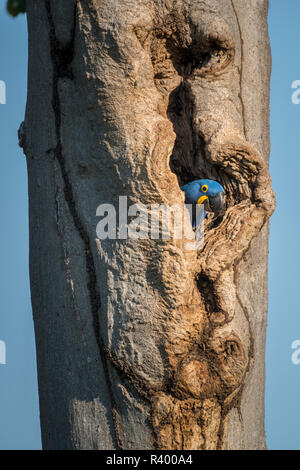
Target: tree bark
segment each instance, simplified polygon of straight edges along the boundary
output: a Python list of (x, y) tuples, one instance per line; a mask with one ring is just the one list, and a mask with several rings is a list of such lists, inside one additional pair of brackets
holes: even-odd
[[(265, 449), (264, 424), (264, 366), (267, 296), (268, 220), (275, 206), (268, 170), (269, 142), (269, 91), (270, 57), (267, 23), (268, 0), (138, 0), (26, 0), (29, 31), (29, 75), (26, 117), (19, 134), (28, 164), (30, 215), (30, 275), (37, 349), (42, 441), (45, 449)], [(203, 250), (187, 249), (187, 239), (98, 239), (96, 209), (105, 202), (119, 208), (119, 196), (128, 196), (128, 204), (185, 204), (180, 184), (202, 177), (218, 180), (226, 190), (226, 212), (221, 218), (205, 220), (205, 239)]]

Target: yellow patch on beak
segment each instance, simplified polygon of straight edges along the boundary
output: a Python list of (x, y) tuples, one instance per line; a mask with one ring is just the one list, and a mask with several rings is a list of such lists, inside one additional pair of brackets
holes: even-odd
[(208, 200), (208, 197), (204, 195), (202, 196), (198, 199), (197, 204), (199, 205), (203, 204), (203, 203), (207, 198)]

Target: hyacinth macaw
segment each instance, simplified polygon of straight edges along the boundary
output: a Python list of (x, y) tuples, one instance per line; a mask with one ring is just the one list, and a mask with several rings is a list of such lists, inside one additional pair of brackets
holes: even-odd
[[(213, 180), (207, 179), (200, 179), (188, 183), (180, 187), (185, 194), (185, 204), (190, 204), (193, 206), (192, 225), (194, 229), (200, 223), (201, 223), (207, 214), (205, 209), (213, 211), (217, 215), (223, 210), (224, 206), (224, 196), (225, 192), (223, 187), (217, 182)], [(205, 208), (201, 219), (196, 222), (196, 213), (195, 209), (197, 205), (200, 205), (203, 204)]]

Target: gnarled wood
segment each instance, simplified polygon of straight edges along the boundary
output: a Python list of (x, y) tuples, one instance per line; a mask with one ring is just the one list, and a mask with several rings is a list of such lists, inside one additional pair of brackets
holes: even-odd
[[(29, 91), (25, 122), (22, 127), (22, 142), (28, 163), (30, 211), (30, 265), (33, 308), (36, 332), (43, 444), (45, 449), (264, 449), (264, 347), (267, 306), (267, 262), (268, 220), (275, 206), (268, 170), (269, 137), (268, 106), (270, 59), (267, 30), (267, 0), (175, 0), (67, 0), (28, 0), (29, 42)], [(205, 240), (203, 250), (187, 249), (188, 236), (193, 236), (192, 227), (183, 239), (98, 239), (96, 235), (96, 208), (103, 203), (119, 206), (119, 196), (128, 196), (129, 204), (176, 204), (183, 207), (184, 197), (179, 185), (203, 177), (218, 180), (226, 190), (226, 212), (216, 220), (209, 216), (205, 223)]]

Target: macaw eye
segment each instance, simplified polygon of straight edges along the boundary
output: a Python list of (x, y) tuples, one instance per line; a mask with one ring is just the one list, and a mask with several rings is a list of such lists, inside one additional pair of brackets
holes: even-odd
[(201, 188), (201, 191), (204, 193), (206, 193), (208, 189), (208, 186), (207, 185), (203, 185)]

